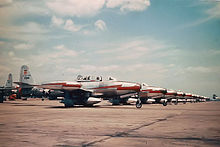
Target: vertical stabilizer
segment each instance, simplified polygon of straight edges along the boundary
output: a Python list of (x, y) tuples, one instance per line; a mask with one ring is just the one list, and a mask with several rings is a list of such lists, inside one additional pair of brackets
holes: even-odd
[(23, 65), (21, 68), (20, 77), (20, 81), (19, 82), (27, 84), (33, 84), (34, 83), (33, 79), (29, 70), (29, 67), (27, 65)]
[(6, 82), (5, 87), (10, 88), (12, 87), (12, 76), (11, 72), (8, 76), (8, 78)]

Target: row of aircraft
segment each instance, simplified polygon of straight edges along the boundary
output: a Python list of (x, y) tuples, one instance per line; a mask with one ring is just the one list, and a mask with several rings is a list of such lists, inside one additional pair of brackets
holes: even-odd
[[(19, 82), (13, 82), (18, 85), (16, 94), (16, 98), (31, 97), (47, 97), (50, 99), (55, 99), (58, 97), (63, 97), (61, 103), (64, 103), (64, 107), (72, 107), (75, 105), (93, 106), (95, 104), (99, 103), (103, 100), (108, 100), (114, 105), (135, 103), (137, 108), (141, 108), (142, 104), (153, 103), (157, 103), (162, 104), (165, 106), (169, 103), (174, 103), (176, 104), (180, 102), (184, 103), (189, 102), (200, 102), (209, 101), (210, 98), (189, 93), (185, 93), (181, 91), (177, 91), (159, 87), (151, 86), (144, 83), (140, 83), (125, 81), (116, 80), (115, 78), (111, 77), (104, 79), (100, 76), (83, 76), (79, 75), (75, 81), (60, 81), (46, 82), (42, 84), (35, 84), (30, 72), (29, 67), (24, 64), (21, 68)], [(12, 76), (10, 73), (5, 87), (1, 87), (1, 92), (5, 96), (12, 94), (12, 90), (16, 89), (12, 85)]]

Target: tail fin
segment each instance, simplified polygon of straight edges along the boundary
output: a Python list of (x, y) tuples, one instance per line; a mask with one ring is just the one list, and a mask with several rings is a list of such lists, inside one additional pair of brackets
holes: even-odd
[(12, 76), (11, 72), (8, 76), (8, 78), (6, 82), (5, 87), (10, 88), (12, 87)]
[(27, 65), (23, 65), (21, 68), (20, 75), (20, 81), (19, 82), (21, 83), (28, 84), (32, 85), (34, 83), (33, 79), (29, 70), (29, 67)]

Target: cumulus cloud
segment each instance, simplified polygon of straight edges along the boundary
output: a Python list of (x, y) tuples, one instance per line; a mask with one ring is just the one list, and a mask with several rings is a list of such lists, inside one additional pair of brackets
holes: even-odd
[(94, 24), (97, 29), (102, 31), (106, 30), (106, 23), (102, 20), (97, 20)]
[(64, 20), (61, 18), (59, 18), (55, 16), (54, 15), (51, 19), (52, 24), (56, 26), (60, 26), (64, 24)]
[(81, 25), (76, 25), (73, 20), (69, 19), (65, 20), (61, 18), (54, 16), (51, 18), (51, 21), (52, 25), (63, 29), (68, 31), (75, 32), (79, 31), (84, 27)]
[(150, 6), (150, 0), (107, 0), (106, 7), (109, 8), (115, 8), (119, 7), (121, 11), (142, 11), (146, 9), (146, 8)]
[(142, 11), (146, 9), (146, 8), (150, 6), (150, 0), (91, 0), (80, 0), (82, 1), (76, 0), (64, 0), (66, 1), (60, 0), (54, 0), (56, 1), (51, 1), (46, 3), (46, 4), (48, 7), (49, 8), (57, 14), (63, 16), (71, 16), (82, 17), (93, 16), (99, 12), (105, 5), (106, 7), (107, 8), (120, 8), (121, 11)]
[(82, 27), (82, 26), (74, 24), (74, 23), (71, 19), (67, 19), (69, 20), (66, 20), (64, 27), (64, 29), (70, 31), (75, 32), (79, 31)]
[(18, 44), (14, 45), (14, 49), (17, 50), (28, 50), (32, 48), (34, 46), (32, 44), (20, 43), (22, 44)]
[(60, 0), (54, 0), (56, 1), (51, 1), (47, 3), (47, 5), (51, 10), (60, 15), (65, 16), (74, 16), (79, 17), (88, 16), (92, 16), (99, 12), (100, 9), (104, 6), (105, 0), (79, 0), (64, 0), (66, 1)]

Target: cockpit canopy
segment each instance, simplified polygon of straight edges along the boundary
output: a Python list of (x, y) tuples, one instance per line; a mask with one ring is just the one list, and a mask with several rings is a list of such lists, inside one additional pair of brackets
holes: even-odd
[(86, 76), (78, 75), (77, 77), (77, 81), (83, 81), (90, 82), (88, 81), (93, 82), (97, 81), (95, 82), (99, 81), (102, 81), (102, 76)]
[(113, 77), (109, 76), (108, 79), (110, 81), (116, 81), (117, 79)]

